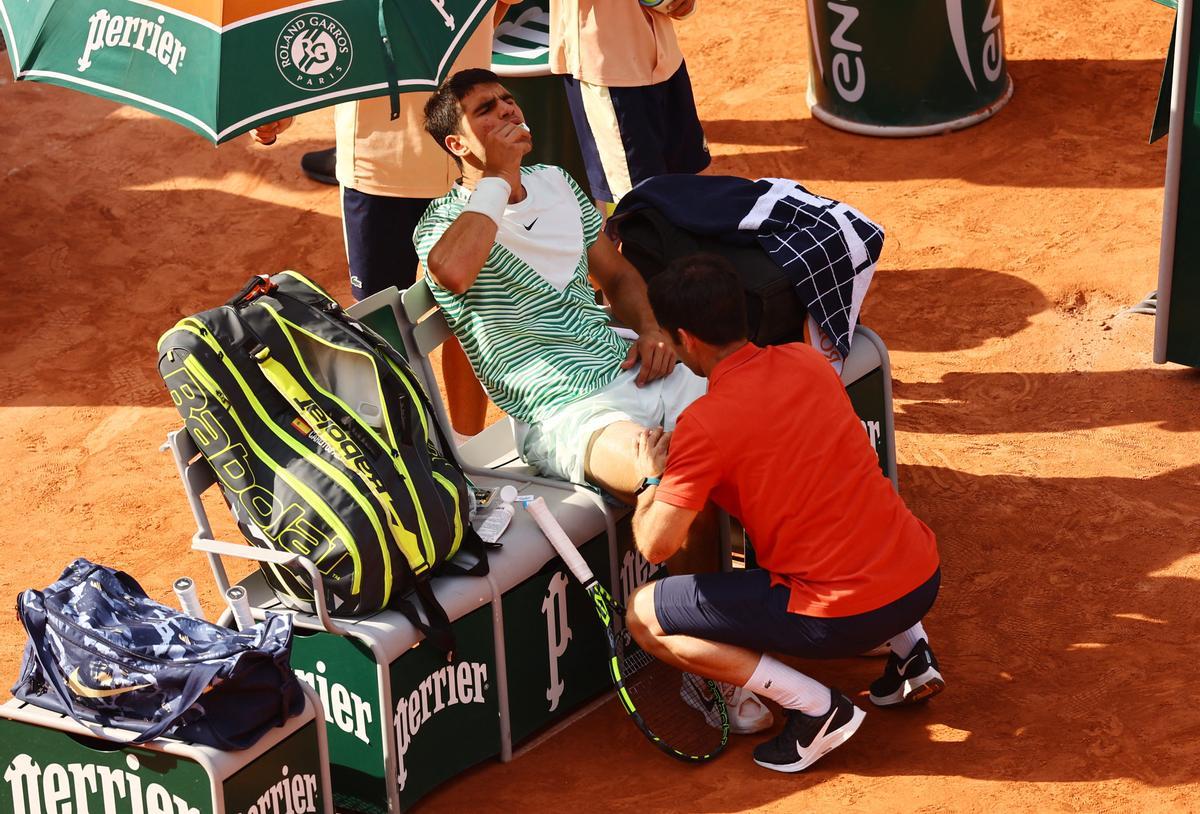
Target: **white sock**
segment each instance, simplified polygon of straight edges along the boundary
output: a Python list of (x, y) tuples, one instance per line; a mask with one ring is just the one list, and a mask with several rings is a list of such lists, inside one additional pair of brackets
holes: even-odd
[(907, 658), (920, 640), (924, 639), (928, 642), (927, 634), (919, 621), (914, 626), (892, 638), (886, 643), (892, 652), (902, 659)]
[(781, 662), (769, 655), (763, 654), (745, 688), (758, 695), (771, 699), (786, 709), (795, 709), (811, 716), (819, 716), (828, 713), (831, 707), (831, 692), (829, 688)]

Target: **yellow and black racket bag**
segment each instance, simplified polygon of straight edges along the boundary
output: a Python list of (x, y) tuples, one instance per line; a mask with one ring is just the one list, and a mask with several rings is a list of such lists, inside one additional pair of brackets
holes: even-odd
[[(438, 646), (450, 651), (449, 623), (428, 584), (434, 573), (487, 573), (486, 552), (469, 523), (468, 479), (457, 465), (438, 450), (449, 449), (425, 393), (403, 356), (369, 328), (346, 314), (320, 287), (294, 271), (256, 278), (225, 305), (182, 320), (159, 341), (159, 370), (193, 440), (213, 468), (240, 529), (251, 544), (305, 555), (322, 571), (327, 602), (334, 616), (353, 617), (391, 607), (402, 611)], [(264, 577), (286, 605), (306, 612), (312, 609), (311, 585), (304, 571), (264, 565)]]

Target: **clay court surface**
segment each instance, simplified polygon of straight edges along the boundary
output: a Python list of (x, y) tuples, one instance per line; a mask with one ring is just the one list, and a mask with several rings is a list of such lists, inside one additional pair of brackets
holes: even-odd
[[(1165, 144), (1146, 144), (1173, 15), (1149, 0), (1008, 0), (1004, 10), (1013, 99), (992, 121), (939, 139), (885, 141), (839, 133), (813, 120), (804, 101), (807, 32), (802, 4), (702, 0), (699, 15), (679, 27), (718, 174), (789, 177), (858, 207), (888, 228), (888, 243), (862, 318), (890, 345), (894, 370), (901, 493), (939, 537), (945, 583), (927, 625), (950, 686), (925, 708), (883, 712), (866, 705), (865, 689), (882, 664), (868, 659), (801, 665), (865, 703), (869, 716), (854, 740), (803, 775), (776, 775), (751, 764), (752, 738), (739, 740), (714, 764), (698, 769), (674, 763), (643, 742), (614, 701), (509, 765), (486, 764), (425, 799), (420, 811), (1004, 811), (1188, 810), (1200, 808), (1200, 707), (1195, 703), (1196, 609), (1200, 602), (1200, 372), (1151, 363), (1153, 318), (1121, 313), (1156, 286)], [(0, 74), (0, 454), (4, 475), (0, 498), (0, 596), (8, 607), (20, 589), (47, 585), (79, 554), (128, 571), (163, 601), (175, 576), (196, 576), (209, 615), (219, 607), (202, 558), (188, 550), (192, 524), (171, 460), (157, 448), (179, 419), (156, 372), (155, 340), (179, 318), (223, 302), (252, 274), (298, 268), (349, 302), (336, 191), (302, 177), (299, 155), (331, 143), (331, 116), (311, 114), (270, 150), (241, 139), (215, 150), (193, 133), (149, 115), (59, 88), (12, 82), (5, 59)], [(11, 612), (0, 618), (0, 677), (14, 679), (24, 636)]]

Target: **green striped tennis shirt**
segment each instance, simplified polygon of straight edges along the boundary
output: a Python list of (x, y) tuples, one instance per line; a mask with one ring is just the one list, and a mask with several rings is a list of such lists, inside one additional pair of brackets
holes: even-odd
[[(559, 407), (575, 402), (610, 383), (619, 373), (628, 347), (609, 327), (607, 314), (597, 304), (588, 277), (587, 249), (596, 241), (602, 220), (600, 214), (567, 172), (545, 164), (520, 169), (527, 198), (507, 207), (493, 247), (477, 279), (465, 293), (457, 295), (441, 287), (430, 276), (431, 290), (491, 399), (513, 418), (531, 425), (551, 417)], [(446, 195), (432, 202), (415, 230), (414, 239), (421, 262), (426, 265), (429, 252), (463, 210), (471, 192), (457, 184)]]

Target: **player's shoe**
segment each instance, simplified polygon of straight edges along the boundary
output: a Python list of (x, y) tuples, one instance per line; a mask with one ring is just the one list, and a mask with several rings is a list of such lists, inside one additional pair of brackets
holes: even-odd
[(780, 772), (798, 772), (809, 767), (826, 754), (844, 743), (857, 731), (866, 714), (836, 689), (831, 689), (831, 709), (822, 716), (809, 716), (797, 710), (787, 710), (787, 720), (781, 733), (756, 747), (753, 752), (755, 764)]
[(941, 692), (945, 687), (945, 682), (940, 672), (937, 660), (925, 639), (921, 639), (906, 658), (902, 659), (894, 653), (890, 654), (882, 676), (870, 685), (870, 701), (880, 707), (922, 702)]
[(336, 147), (315, 151), (304, 154), (301, 158), (300, 163), (302, 171), (311, 179), (320, 183), (332, 185), (337, 185), (336, 170)]
[[(773, 725), (773, 714), (758, 697), (744, 688), (722, 682), (713, 681), (726, 702), (731, 734), (753, 734), (769, 728)], [(685, 672), (682, 676), (681, 697), (686, 703), (704, 714), (706, 722), (715, 728), (721, 727), (720, 716), (706, 682), (694, 674)]]

